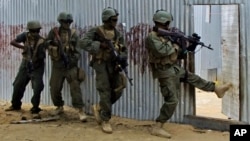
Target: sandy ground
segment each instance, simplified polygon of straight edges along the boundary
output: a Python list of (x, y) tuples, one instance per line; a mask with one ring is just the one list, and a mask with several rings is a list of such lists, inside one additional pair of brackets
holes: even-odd
[(205, 92), (198, 89), (196, 89), (196, 115), (209, 117), (225, 119), (228, 119), (228, 117), (222, 113), (222, 108), (221, 103), (222, 105), (222, 99), (217, 98), (217, 96), (212, 92)]
[[(21, 112), (6, 112), (3, 110), (11, 104), (8, 102), (0, 101), (0, 140), (3, 141), (83, 141), (136, 141), (140, 140), (149, 141), (167, 141), (165, 140), (174, 141), (229, 141), (229, 132), (223, 132), (208, 130), (197, 129), (190, 125), (179, 124), (171, 123), (165, 123), (164, 128), (172, 134), (172, 139), (167, 139), (150, 135), (150, 131), (151, 127), (154, 123), (153, 121), (140, 121), (128, 119), (117, 117), (112, 116), (111, 122), (113, 129), (113, 134), (106, 134), (102, 132), (100, 126), (95, 122), (94, 118), (90, 114), (88, 121), (84, 123), (79, 121), (77, 113), (73, 108), (69, 107), (65, 107), (65, 113), (61, 116), (59, 120), (55, 121), (35, 123), (21, 124), (10, 124), (11, 121), (15, 120), (19, 120), (23, 117), (30, 118), (29, 110), (31, 106), (30, 104), (23, 104)], [(205, 116), (216, 115), (220, 118), (227, 118), (222, 113), (221, 115), (218, 107), (216, 112), (213, 107), (211, 111), (211, 105), (220, 106), (220, 100), (218, 100), (214, 94), (204, 94), (204, 92), (198, 91), (197, 94), (197, 115), (201, 115)], [(49, 112), (53, 110), (53, 107), (49, 106), (42, 106), (40, 107), (44, 110), (41, 113), (42, 117), (46, 117), (49, 116)]]

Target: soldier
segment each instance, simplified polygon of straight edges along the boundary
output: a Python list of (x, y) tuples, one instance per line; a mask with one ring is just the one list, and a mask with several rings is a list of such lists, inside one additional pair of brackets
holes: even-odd
[[(219, 86), (213, 82), (204, 80), (195, 74), (187, 71), (183, 68), (177, 65), (178, 54), (183, 53), (183, 52), (177, 43), (173, 42), (167, 38), (159, 35), (156, 31), (151, 31), (146, 39), (146, 47), (148, 51), (149, 55), (149, 61), (151, 65), (153, 77), (158, 79), (162, 95), (165, 101), (160, 110), (160, 115), (156, 119), (156, 124), (153, 126), (151, 134), (157, 136), (165, 137), (167, 138), (171, 138), (170, 134), (162, 128), (164, 123), (171, 118), (176, 108), (178, 101), (177, 92), (180, 86), (180, 80), (184, 80), (184, 82), (188, 83), (202, 90), (215, 92), (218, 98), (222, 98), (227, 90), (229, 89), (232, 84), (227, 84)], [(169, 30), (169, 26), (173, 19), (171, 14), (166, 11), (162, 10), (157, 10), (153, 17), (153, 20), (155, 24), (154, 30), (156, 28), (160, 28), (165, 30)], [(186, 49), (193, 51), (195, 45), (191, 45)]]
[[(93, 105), (92, 108), (95, 117), (98, 124), (102, 124), (102, 128), (103, 132), (108, 133), (112, 133), (112, 128), (109, 122), (111, 118), (112, 112), (112, 105), (121, 97), (123, 89), (126, 87), (126, 79), (124, 75), (120, 72), (116, 63), (118, 61), (124, 62), (120, 64), (126, 64), (127, 58), (127, 50), (124, 39), (123, 35), (115, 28), (118, 20), (118, 12), (114, 8), (109, 7), (104, 9), (102, 13), (102, 17), (103, 25), (98, 26), (91, 29), (87, 32), (83, 39), (80, 40), (80, 47), (87, 51), (92, 55), (92, 59), (89, 65), (95, 70), (96, 76), (96, 89), (98, 90), (100, 98), (99, 104)], [(111, 41), (115, 49), (119, 56), (115, 56), (111, 48), (107, 43), (107, 41)]]
[(52, 61), (52, 72), (50, 80), (50, 88), (51, 96), (53, 103), (57, 108), (50, 114), (54, 115), (58, 115), (64, 112), (64, 107), (63, 109), (64, 102), (62, 98), (62, 92), (63, 85), (65, 78), (69, 84), (70, 88), (70, 92), (72, 99), (72, 104), (75, 109), (77, 109), (79, 116), (80, 120), (84, 122), (88, 119), (83, 109), (84, 105), (81, 91), (80, 84), (84, 79), (85, 73), (82, 69), (78, 67), (78, 61), (81, 55), (79, 51), (78, 45), (78, 41), (79, 37), (75, 29), (69, 27), (73, 21), (73, 18), (71, 14), (65, 12), (61, 12), (57, 19), (60, 24), (60, 27), (55, 27), (51, 29), (46, 40), (49, 45), (48, 47), (48, 51)]
[(28, 32), (24, 32), (18, 35), (17, 36), (14, 40), (12, 40), (10, 44), (14, 46), (23, 50), (22, 54), (23, 58), (17, 75), (13, 84), (14, 90), (13, 88), (12, 102), (11, 100), (12, 105), (7, 109), (4, 111), (16, 111), (21, 109), (22, 102), (21, 101), (24, 95), (25, 89), (30, 80), (31, 80), (32, 87), (33, 91), (33, 96), (31, 100), (31, 102), (33, 106), (30, 110), (33, 116), (33, 118), (40, 118), (39, 112), (42, 110), (39, 108), (41, 93), (44, 87), (43, 79), (44, 69), (45, 49), (44, 42), (44, 38), (39, 35), (39, 34), (41, 27), (39, 21), (28, 21), (27, 26)]

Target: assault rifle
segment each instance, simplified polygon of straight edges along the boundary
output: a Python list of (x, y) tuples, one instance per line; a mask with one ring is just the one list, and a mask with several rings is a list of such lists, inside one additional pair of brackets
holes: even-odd
[[(210, 43), (208, 46), (206, 45), (202, 42), (200, 42), (200, 39), (201, 37), (197, 35), (199, 34), (193, 33), (192, 36), (187, 36), (182, 32), (179, 29), (175, 28), (170, 29), (170, 31), (155, 27), (152, 29), (160, 35), (166, 37), (172, 41), (178, 43), (180, 45), (184, 52), (190, 51), (194, 51), (197, 45), (201, 45), (201, 47), (205, 47), (211, 50), (214, 50), (212, 49)], [(190, 47), (190, 48), (186, 46), (187, 41), (191, 43), (193, 44)]]
[(111, 40), (105, 38), (105, 36), (101, 33), (100, 29), (99, 31), (97, 31), (95, 36), (95, 40), (102, 42), (106, 42), (109, 48), (111, 49), (112, 53), (114, 56), (116, 60), (116, 67), (118, 67), (119, 71), (122, 71), (125, 75), (131, 86), (133, 85), (132, 82), (133, 79), (128, 76), (128, 72), (126, 66), (127, 68), (128, 63), (127, 65), (127, 60), (119, 57), (119, 55), (115, 49), (115, 48)]
[(62, 42), (59, 35), (58, 30), (58, 28), (54, 28), (54, 31), (56, 39), (58, 43), (59, 53), (61, 56), (63, 60), (65, 67), (68, 68), (69, 66), (69, 60), (67, 54), (64, 52)]
[(26, 36), (26, 41), (28, 44), (27, 49), (27, 53), (28, 61), (26, 65), (27, 71), (29, 75), (33, 72), (31, 71), (34, 71), (33, 60), (32, 62), (33, 57), (33, 53), (34, 45), (31, 45), (31, 44), (28, 37), (28, 32)]
[(33, 58), (33, 47), (29, 46), (27, 47), (28, 49), (28, 57), (29, 59), (26, 66), (28, 71), (28, 74), (31, 74), (34, 69), (32, 58)]

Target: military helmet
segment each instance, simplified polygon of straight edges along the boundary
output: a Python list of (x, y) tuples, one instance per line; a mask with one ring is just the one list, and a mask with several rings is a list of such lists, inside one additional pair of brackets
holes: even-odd
[(114, 16), (118, 16), (119, 14), (116, 9), (109, 7), (108, 7), (104, 9), (102, 13), (102, 20), (103, 22), (108, 20), (110, 17)]
[(41, 27), (41, 25), (39, 21), (34, 21), (36, 20), (32, 21), (29, 21), (27, 24), (27, 28), (28, 30), (33, 29), (40, 29)]
[(73, 21), (73, 17), (72, 14), (64, 12), (61, 12), (58, 16), (57, 20), (58, 20), (59, 23), (61, 20), (69, 20)]
[(163, 23), (163, 24), (169, 21), (170, 22), (174, 21), (173, 20), (173, 19), (172, 15), (168, 12), (164, 10), (157, 10), (153, 17), (153, 21), (156, 22)]

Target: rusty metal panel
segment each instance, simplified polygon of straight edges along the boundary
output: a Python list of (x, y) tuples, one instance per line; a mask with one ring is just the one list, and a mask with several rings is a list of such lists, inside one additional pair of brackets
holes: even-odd
[[(56, 18), (60, 11), (67, 11), (72, 13), (74, 17), (74, 22), (72, 26), (78, 29), (81, 37), (92, 27), (101, 24), (101, 12), (103, 8), (110, 6), (116, 8), (120, 14), (118, 28), (124, 33), (129, 49), (129, 69), (128, 67), (129, 76), (133, 77), (133, 81), (134, 85), (126, 88), (122, 97), (113, 107), (113, 114), (115, 115), (142, 120), (154, 120), (158, 114), (163, 101), (158, 85), (158, 82), (152, 79), (151, 73), (145, 61), (145, 55), (144, 40), (153, 25), (152, 18), (155, 11), (159, 9), (165, 9), (171, 12), (174, 18), (172, 25), (178, 27), (188, 34), (193, 31), (193, 27), (192, 4), (206, 4), (213, 3), (217, 4), (244, 3), (245, 13), (249, 8), (249, 2), (246, 0), (205, 0), (203, 1), (197, 0), (135, 0), (59, 0), (0, 0), (0, 35), (1, 45), (0, 50), (2, 63), (0, 65), (0, 88), (1, 90), (0, 99), (5, 100), (10, 100), (13, 89), (11, 85), (16, 75), (21, 58), (21, 51), (9, 45), (10, 40), (14, 38), (16, 34), (25, 31), (26, 21), (33, 19), (39, 19), (43, 24), (42, 35), (46, 36), (51, 27), (58, 25)], [(88, 66), (89, 56), (86, 52), (82, 51), (82, 58), (79, 64), (85, 69), (87, 76), (86, 80), (81, 84), (84, 100), (86, 104), (86, 110), (90, 112), (90, 105), (98, 101), (98, 94), (95, 88), (95, 74), (93, 69)], [(184, 114), (193, 114), (194, 110), (193, 94), (191, 94), (187, 85), (182, 85), (180, 95), (180, 102), (174, 115), (170, 121), (175, 122), (182, 122)], [(46, 58), (46, 68), (44, 77), (45, 87), (42, 96), (42, 104), (52, 105), (49, 89), (49, 80), (51, 68), (50, 57)], [(71, 99), (69, 91), (69, 86), (65, 82), (63, 90), (63, 95), (66, 105), (71, 105)], [(29, 102), (32, 95), (31, 87), (27, 87), (23, 101)], [(249, 66), (247, 63), (249, 56), (246, 56), (245, 63)], [(246, 30), (245, 34), (249, 36), (249, 29)], [(244, 88), (245, 92), (248, 92), (247, 87)], [(249, 46), (249, 41), (245, 41)], [(249, 22), (247, 18), (245, 23)], [(246, 13), (241, 16), (247, 15)], [(247, 107), (245, 110), (249, 110)]]

